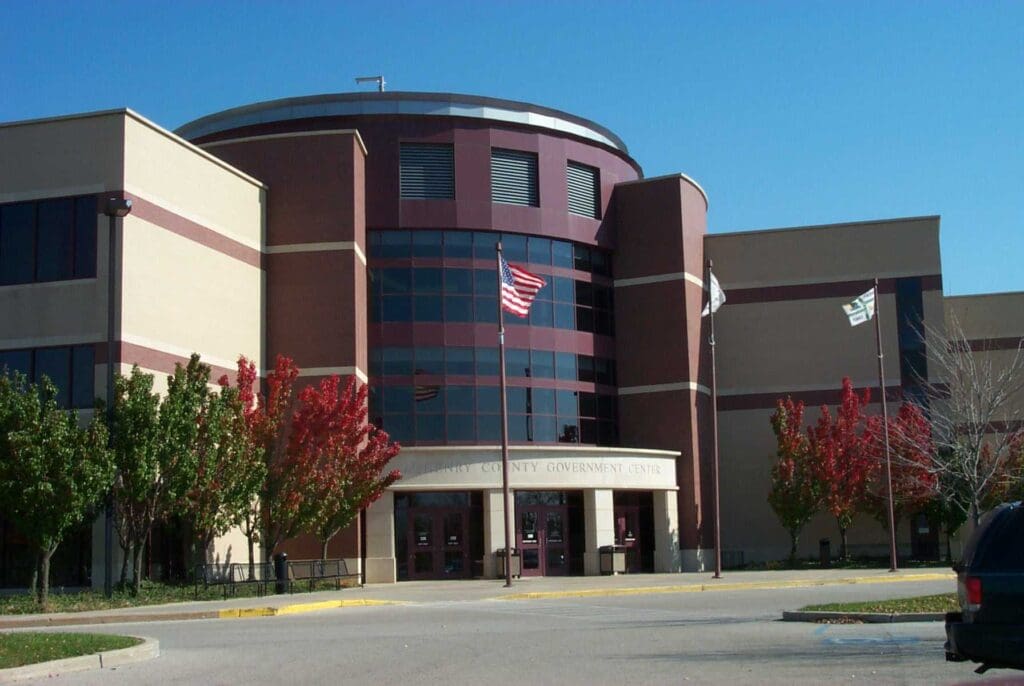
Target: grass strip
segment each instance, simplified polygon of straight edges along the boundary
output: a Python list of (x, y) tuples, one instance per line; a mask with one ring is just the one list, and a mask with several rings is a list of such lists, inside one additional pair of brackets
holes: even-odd
[(53, 660), (92, 654), (112, 650), (127, 648), (141, 643), (142, 639), (127, 636), (81, 633), (33, 632), (16, 632), (14, 633), (0, 633), (0, 669), (16, 667)]
[(959, 609), (959, 605), (956, 593), (940, 594), (887, 600), (821, 604), (805, 606), (800, 610), (807, 611), (880, 613), (894, 614), (899, 613), (940, 612), (955, 611)]

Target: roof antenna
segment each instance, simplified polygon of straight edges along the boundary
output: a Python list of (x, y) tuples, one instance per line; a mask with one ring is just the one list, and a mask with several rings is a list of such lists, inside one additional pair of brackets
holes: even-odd
[(382, 75), (372, 76), (356, 77), (354, 81), (358, 84), (372, 82), (376, 82), (378, 87), (378, 92), (384, 92), (385, 88), (385, 81)]

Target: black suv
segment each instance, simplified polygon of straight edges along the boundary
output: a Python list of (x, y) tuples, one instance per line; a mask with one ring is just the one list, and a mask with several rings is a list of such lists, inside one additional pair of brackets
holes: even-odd
[(1024, 669), (1024, 508), (1020, 502), (1002, 504), (985, 515), (966, 543), (963, 560), (953, 566), (958, 575), (958, 594), (961, 611), (946, 614), (946, 659), (950, 661), (972, 661), (980, 663), (979, 674), (992, 667)]

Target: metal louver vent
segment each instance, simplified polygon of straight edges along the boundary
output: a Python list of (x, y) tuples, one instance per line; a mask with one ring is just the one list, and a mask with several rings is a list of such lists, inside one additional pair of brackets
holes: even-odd
[(452, 145), (438, 144), (410, 144), (402, 143), (400, 147), (400, 195), (402, 199), (455, 199), (454, 179), (454, 157)]
[(492, 149), (491, 156), (491, 186), (493, 202), (527, 206), (539, 206), (537, 154), (512, 150)]
[(566, 169), (567, 177), (568, 207), (570, 213), (587, 217), (598, 218), (600, 205), (599, 182), (599, 169), (568, 160)]

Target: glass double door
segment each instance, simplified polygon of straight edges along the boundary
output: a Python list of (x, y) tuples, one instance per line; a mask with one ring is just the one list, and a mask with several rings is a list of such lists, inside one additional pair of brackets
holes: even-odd
[(540, 493), (529, 493), (517, 498), (517, 546), (520, 551), (523, 576), (553, 576), (569, 574), (569, 509), (559, 494), (552, 494), (546, 498)]
[(445, 579), (468, 578), (471, 574), (468, 540), (468, 514), (465, 509), (419, 508), (412, 507), (409, 511), (409, 523), (407, 547), (409, 557), (408, 565), (409, 579)]

